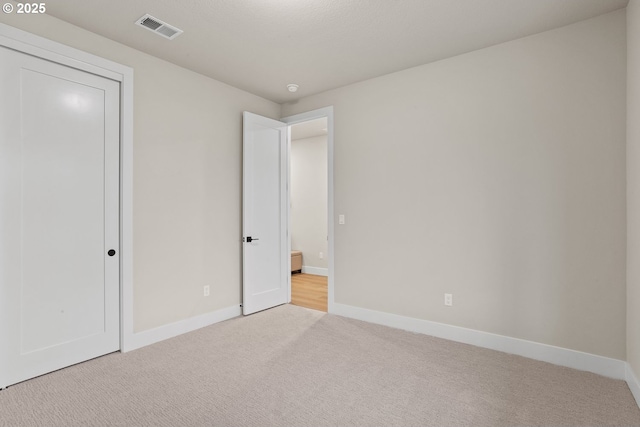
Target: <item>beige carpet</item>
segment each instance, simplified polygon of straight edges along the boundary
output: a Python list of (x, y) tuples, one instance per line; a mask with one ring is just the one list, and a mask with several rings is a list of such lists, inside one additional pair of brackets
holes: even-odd
[(625, 382), (507, 354), (361, 322), (288, 305), (246, 317), (234, 319), (126, 354), (115, 353), (13, 386), (0, 392), (0, 426), (322, 426), (514, 426), (518, 425), (581, 426), (640, 425), (640, 412)]

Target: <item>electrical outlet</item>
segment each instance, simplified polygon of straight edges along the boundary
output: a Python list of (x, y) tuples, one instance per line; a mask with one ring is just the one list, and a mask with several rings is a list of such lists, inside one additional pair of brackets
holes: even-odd
[(338, 220), (340, 221), (338, 221), (340, 225), (344, 225), (345, 223), (345, 215), (341, 214), (340, 213)]
[(204, 287), (204, 296), (207, 297), (210, 295), (210, 287), (211, 286), (207, 285), (205, 286)]
[(445, 306), (452, 306), (453, 304), (453, 298), (452, 294), (445, 293), (444, 296), (444, 302)]
[(319, 255), (319, 259), (323, 259), (324, 257), (324, 256), (323, 252), (320, 252)]

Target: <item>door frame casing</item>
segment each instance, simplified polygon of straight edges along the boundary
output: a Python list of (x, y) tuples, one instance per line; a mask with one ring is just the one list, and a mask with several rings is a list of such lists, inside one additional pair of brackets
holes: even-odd
[[(328, 304), (327, 308), (329, 313), (333, 313), (335, 300), (334, 259), (334, 169), (333, 161), (334, 155), (334, 121), (333, 106), (328, 106), (322, 108), (282, 118), (280, 120), (288, 125), (288, 142), (289, 160), (291, 147), (290, 129), (292, 125), (299, 123), (322, 118), (327, 118), (327, 187), (328, 253)], [(290, 159), (288, 165), (289, 170), (287, 173), (287, 229), (291, 230), (290, 217)], [(289, 255), (291, 251), (290, 243), (291, 244), (290, 232), (288, 232), (288, 251)], [(289, 273), (289, 303), (291, 300), (291, 279)]]
[(120, 83), (120, 223), (120, 245), (119, 249), (120, 263), (120, 301), (119, 308), (120, 330), (120, 350), (124, 352), (136, 348), (133, 324), (133, 159), (133, 69), (123, 65), (4, 24), (0, 22), (0, 46), (116, 81)]

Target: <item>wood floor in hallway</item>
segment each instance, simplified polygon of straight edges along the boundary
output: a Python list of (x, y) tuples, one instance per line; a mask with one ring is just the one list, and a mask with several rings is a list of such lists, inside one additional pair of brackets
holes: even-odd
[(291, 281), (291, 303), (300, 306), (321, 311), (327, 312), (327, 277), (302, 273), (292, 274)]

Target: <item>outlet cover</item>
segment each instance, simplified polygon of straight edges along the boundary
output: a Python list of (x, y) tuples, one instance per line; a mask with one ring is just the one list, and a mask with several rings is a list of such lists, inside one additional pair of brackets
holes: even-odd
[(445, 306), (452, 306), (453, 304), (453, 298), (452, 294), (445, 293), (444, 296), (444, 302)]

